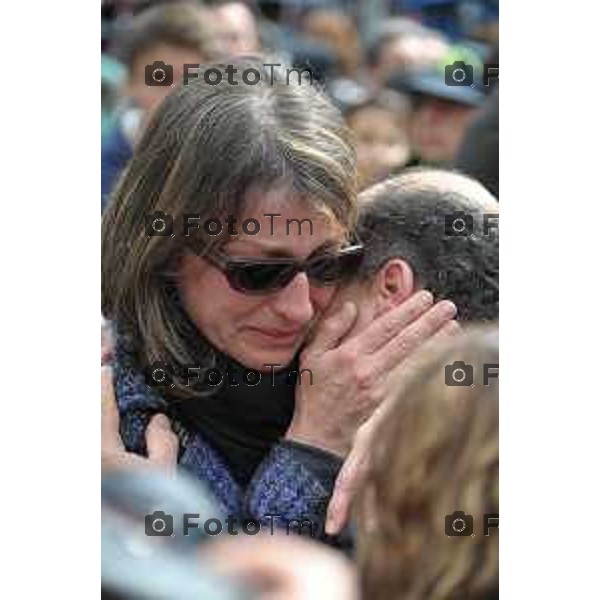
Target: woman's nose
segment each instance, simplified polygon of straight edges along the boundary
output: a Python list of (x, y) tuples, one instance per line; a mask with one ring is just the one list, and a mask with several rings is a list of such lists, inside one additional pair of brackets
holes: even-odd
[(303, 325), (310, 321), (314, 314), (314, 310), (310, 295), (310, 284), (306, 273), (302, 272), (297, 274), (291, 282), (274, 297), (273, 302), (273, 311), (290, 322), (299, 325)]

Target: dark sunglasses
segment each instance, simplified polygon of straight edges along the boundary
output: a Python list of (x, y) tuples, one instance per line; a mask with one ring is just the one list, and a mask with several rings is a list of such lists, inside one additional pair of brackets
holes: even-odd
[(309, 257), (305, 260), (295, 260), (291, 258), (245, 258), (231, 257), (219, 252), (214, 252), (203, 257), (221, 271), (226, 277), (230, 286), (237, 291), (248, 294), (257, 294), (273, 292), (285, 288), (299, 272), (305, 272), (311, 283), (321, 286), (333, 285), (354, 275), (358, 269), (364, 253), (363, 245), (356, 244), (341, 250), (334, 254), (322, 254)]

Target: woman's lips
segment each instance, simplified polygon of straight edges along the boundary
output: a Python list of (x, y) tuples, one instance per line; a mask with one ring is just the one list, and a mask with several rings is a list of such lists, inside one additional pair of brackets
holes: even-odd
[(273, 343), (279, 342), (283, 344), (292, 342), (298, 338), (302, 334), (302, 329), (290, 330), (260, 329), (259, 328), (250, 328), (250, 330), (268, 339)]

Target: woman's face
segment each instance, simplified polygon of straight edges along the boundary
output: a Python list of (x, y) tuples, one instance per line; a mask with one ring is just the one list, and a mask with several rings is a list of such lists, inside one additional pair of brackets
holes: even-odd
[[(301, 346), (311, 326), (327, 307), (335, 291), (335, 286), (317, 287), (309, 283), (305, 273), (300, 273), (283, 289), (258, 296), (245, 294), (231, 288), (224, 274), (203, 258), (188, 252), (183, 258), (179, 273), (178, 288), (187, 314), (211, 344), (246, 367), (264, 372), (271, 372), (269, 365), (288, 365)], [(343, 243), (343, 233), (324, 217), (312, 211), (286, 189), (276, 189), (267, 192), (251, 191), (246, 196), (246, 212), (238, 218), (234, 226), (239, 235), (229, 237), (221, 252), (233, 257), (293, 257), (302, 260), (321, 248), (340, 247)], [(244, 220), (253, 218), (260, 222), (260, 231), (255, 235), (247, 235), (241, 230)], [(228, 230), (223, 217), (223, 234)], [(282, 216), (269, 217), (273, 212)], [(312, 224), (312, 236), (310, 229), (308, 218)]]

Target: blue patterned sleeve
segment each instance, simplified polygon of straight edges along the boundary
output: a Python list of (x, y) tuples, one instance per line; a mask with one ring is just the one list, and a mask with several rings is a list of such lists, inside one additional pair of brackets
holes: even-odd
[(294, 441), (283, 440), (274, 446), (256, 471), (246, 492), (245, 501), (247, 514), (273, 530), (276, 528), (310, 535), (338, 546), (340, 541), (328, 537), (324, 532), (324, 524), (327, 508), (333, 489), (335, 481), (343, 462), (340, 458), (326, 451)]

